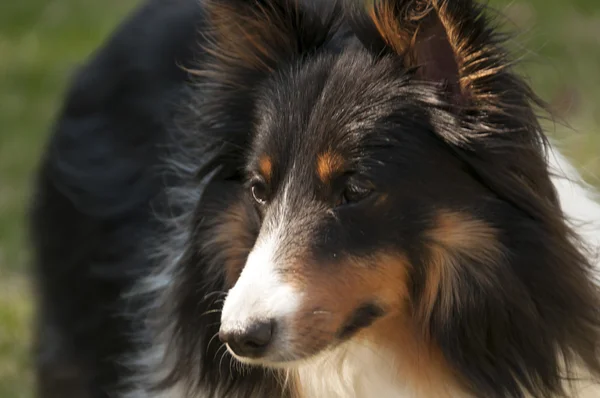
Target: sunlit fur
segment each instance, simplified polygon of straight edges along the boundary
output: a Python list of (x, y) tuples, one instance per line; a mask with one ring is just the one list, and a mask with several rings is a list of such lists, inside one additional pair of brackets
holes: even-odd
[[(36, 363), (40, 398), (378, 398), (569, 397), (598, 378), (600, 331), (597, 276), (600, 242), (600, 206), (596, 193), (582, 181), (572, 165), (543, 134), (536, 113), (545, 107), (513, 69), (513, 63), (485, 9), (470, 0), (349, 0), (343, 1), (245, 0), (151, 0), (134, 14), (76, 77), (42, 162), (32, 207), (32, 233), (39, 293)], [(219, 341), (229, 333), (246, 331), (258, 320), (274, 320), (274, 330), (266, 350), (250, 357)], [(600, 394), (594, 387), (581, 391), (585, 398)]]

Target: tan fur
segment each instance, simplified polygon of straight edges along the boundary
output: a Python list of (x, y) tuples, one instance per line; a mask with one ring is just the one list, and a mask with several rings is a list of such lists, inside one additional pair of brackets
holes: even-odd
[(332, 176), (340, 172), (344, 165), (344, 160), (342, 156), (334, 152), (329, 151), (323, 153), (318, 157), (317, 162), (317, 173), (320, 180), (324, 183), (328, 183)]
[(270, 183), (272, 177), (272, 173), (273, 167), (272, 159), (267, 155), (264, 155), (260, 157), (259, 162), (259, 168), (260, 172), (265, 180)]
[[(452, 211), (443, 210), (438, 213), (438, 217), (434, 228), (428, 232), (427, 237), (430, 241), (429, 248), (429, 259), (427, 263), (427, 275), (425, 289), (421, 302), (418, 315), (425, 326), (429, 323), (434, 306), (438, 303), (443, 307), (441, 313), (450, 313), (450, 309), (461, 301), (461, 292), (457, 285), (461, 272), (468, 272), (476, 276), (481, 284), (491, 283), (490, 271), (502, 258), (502, 247), (497, 238), (497, 231), (485, 222), (474, 218), (470, 215)], [(471, 261), (475, 261), (476, 265), (466, 271), (463, 267), (469, 267)]]
[(244, 266), (248, 255), (254, 243), (254, 238), (248, 231), (248, 226), (250, 223), (247, 212), (240, 203), (235, 203), (230, 208), (223, 212), (215, 224), (213, 238), (210, 244), (223, 248), (221, 253), (225, 267), (226, 282), (229, 287), (233, 286), (239, 277)]
[(401, 254), (383, 254), (375, 258), (351, 259), (342, 263), (334, 264), (296, 267), (293, 273), (288, 274), (289, 281), (304, 291), (306, 298), (291, 328), (296, 333), (292, 345), (302, 352), (313, 354), (335, 343), (336, 335), (347, 319), (359, 306), (369, 301), (374, 301), (389, 311), (395, 312), (404, 307), (408, 300), (407, 275), (409, 264), (407, 259)]
[[(451, 211), (440, 211), (434, 228), (428, 232), (429, 246), (429, 259), (427, 263), (427, 276), (424, 293), (421, 300), (418, 316), (423, 325), (427, 325), (431, 318), (434, 307), (438, 302), (442, 307), (441, 314), (449, 314), (452, 307), (456, 304), (460, 304), (461, 294), (458, 284), (461, 272), (468, 272), (476, 276), (481, 283), (491, 283), (491, 271), (502, 258), (502, 247), (497, 238), (497, 231), (485, 222), (474, 218), (469, 215)], [(475, 267), (469, 264), (475, 260)], [(468, 270), (463, 268), (471, 266)]]

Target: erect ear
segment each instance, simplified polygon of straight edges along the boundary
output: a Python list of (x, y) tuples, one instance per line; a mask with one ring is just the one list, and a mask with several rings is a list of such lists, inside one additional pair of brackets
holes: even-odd
[[(336, 25), (339, 14), (336, 0), (325, 2), (319, 10), (311, 9), (297, 0), (206, 0), (205, 3), (207, 30), (205, 37), (204, 50), (210, 59), (201, 74), (226, 80), (231, 84), (237, 74), (247, 72), (260, 74), (272, 71), (281, 63), (289, 62), (324, 45), (328, 40)], [(243, 78), (233, 83), (241, 85)]]
[(494, 79), (508, 64), (505, 60), (505, 53), (498, 45), (499, 39), (485, 18), (482, 8), (471, 0), (367, 0), (366, 12), (362, 11), (359, 28), (357, 34), (363, 43), (378, 51), (383, 49), (390, 50), (402, 56), (406, 67), (415, 70), (416, 76), (422, 80), (444, 84), (448, 93), (458, 102), (484, 101), (490, 103), (489, 95), (494, 95), (494, 91), (489, 89)]

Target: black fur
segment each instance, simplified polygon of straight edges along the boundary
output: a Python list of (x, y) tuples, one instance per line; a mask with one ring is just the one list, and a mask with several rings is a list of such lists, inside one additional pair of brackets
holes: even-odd
[(195, 1), (171, 1), (151, 0), (130, 17), (111, 38), (75, 76), (41, 162), (32, 205), (31, 219), (39, 304), (36, 357), (39, 396), (56, 398), (109, 397), (112, 391), (129, 373), (121, 363), (122, 356), (133, 351), (132, 336), (137, 330), (124, 315), (131, 309), (122, 297), (142, 275), (154, 266), (144, 246), (145, 238), (162, 233), (163, 228), (153, 214), (167, 212), (163, 175), (157, 172), (167, 154), (165, 147), (175, 108), (187, 83), (187, 75), (180, 67), (193, 61), (197, 40), (197, 26), (202, 22), (202, 12)]

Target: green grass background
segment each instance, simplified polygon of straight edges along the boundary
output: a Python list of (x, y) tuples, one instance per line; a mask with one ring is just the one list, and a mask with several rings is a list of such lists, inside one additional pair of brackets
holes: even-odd
[[(32, 385), (29, 352), (32, 307), (27, 276), (28, 254), (25, 243), (25, 206), (28, 202), (32, 173), (73, 69), (84, 60), (107, 36), (126, 13), (136, 4), (137, 0), (0, 0), (0, 398), (31, 398)], [(570, 126), (547, 124), (549, 134), (560, 139), (563, 147), (591, 182), (596, 183), (600, 172), (600, 32), (600, 3), (595, 0), (492, 0), (492, 4), (508, 16), (508, 28), (520, 33), (512, 46), (523, 60), (521, 68), (530, 78), (537, 91), (553, 105)]]

